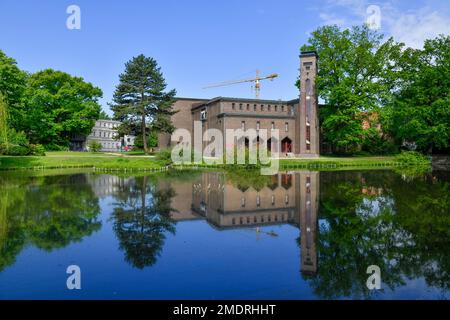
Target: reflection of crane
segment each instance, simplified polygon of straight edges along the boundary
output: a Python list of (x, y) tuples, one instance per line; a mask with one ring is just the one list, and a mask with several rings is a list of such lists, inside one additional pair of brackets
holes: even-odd
[(241, 80), (229, 81), (224, 82), (207, 86), (203, 88), (203, 89), (226, 86), (241, 83), (250, 82), (254, 82), (255, 84), (255, 93), (256, 99), (259, 99), (260, 89), (260, 81), (263, 80), (269, 79), (272, 81), (279, 76), (275, 73), (262, 77), (260, 77), (259, 72), (259, 70), (256, 70), (256, 77), (254, 78), (245, 79)]

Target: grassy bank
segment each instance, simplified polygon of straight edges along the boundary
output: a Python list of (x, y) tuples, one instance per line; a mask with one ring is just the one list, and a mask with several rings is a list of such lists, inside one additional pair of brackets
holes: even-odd
[[(48, 152), (47, 155), (42, 157), (38, 156), (25, 157), (15, 156), (0, 156), (0, 170), (35, 169), (59, 169), (82, 168), (94, 168), (98, 170), (123, 171), (152, 171), (163, 170), (170, 164), (170, 160), (159, 160), (153, 156), (146, 156), (139, 154), (130, 155), (126, 154), (102, 153), (70, 152)], [(325, 171), (329, 170), (364, 169), (392, 168), (396, 167), (413, 166), (417, 164), (413, 158), (410, 162), (401, 159), (397, 156), (347, 157), (335, 157), (321, 156), (320, 158), (314, 159), (280, 159), (279, 168), (283, 170), (308, 169)], [(234, 169), (245, 168), (254, 168), (257, 166), (240, 166), (206, 165), (184, 165), (175, 167), (186, 169), (194, 167), (215, 169), (220, 168)]]
[(165, 161), (161, 161), (151, 157), (134, 157), (103, 153), (68, 152), (48, 152), (46, 156), (28, 156), (24, 157), (16, 156), (0, 156), (0, 170), (33, 169), (56, 169), (61, 168), (65, 169), (72, 168), (90, 168), (116, 170), (160, 170), (169, 164)]
[[(395, 156), (352, 157), (333, 157), (321, 156), (320, 158), (312, 159), (297, 159), (293, 158), (287, 159), (279, 159), (279, 167), (282, 169), (305, 169), (328, 170), (342, 170), (348, 168), (387, 168), (403, 166), (408, 165), (399, 161)], [(216, 165), (195, 164), (193, 165), (184, 165), (181, 167), (188, 167), (213, 168), (225, 167), (229, 168), (233, 166)], [(235, 168), (253, 168), (259, 166), (253, 165), (236, 165)]]
[(383, 167), (385, 168), (401, 166), (405, 164), (400, 162), (393, 156), (353, 157), (334, 157), (322, 156), (317, 159), (280, 159), (280, 167), (285, 169), (306, 168), (314, 168), (324, 170), (331, 170), (347, 168), (370, 168)]

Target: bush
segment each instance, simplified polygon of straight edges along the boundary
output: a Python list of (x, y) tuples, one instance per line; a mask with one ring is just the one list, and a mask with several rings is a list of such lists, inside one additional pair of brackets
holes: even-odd
[(45, 156), (45, 148), (40, 144), (32, 144), (29, 146), (30, 152), (30, 154), (38, 156)]
[[(149, 148), (153, 148), (157, 147), (158, 141), (157, 133), (155, 132), (149, 132), (147, 136), (147, 147)], [(140, 134), (136, 136), (134, 142), (134, 146), (139, 149), (144, 149), (143, 139), (142, 134)]]
[(25, 156), (30, 154), (30, 149), (24, 146), (16, 145), (10, 145), (6, 151), (5, 155), (16, 156)]
[(17, 145), (21, 146), (28, 147), (29, 143), (25, 133), (23, 132), (17, 132), (17, 131), (13, 129), (9, 129), (8, 132), (8, 143), (11, 145)]
[(380, 135), (379, 131), (372, 129), (368, 129), (365, 133), (364, 139), (363, 139), (361, 147), (361, 152), (358, 152), (358, 154), (367, 153), (374, 155), (382, 155), (393, 154), (398, 153), (398, 148), (392, 139), (386, 138)]
[(94, 140), (89, 142), (88, 148), (90, 152), (97, 152), (101, 151), (102, 147), (102, 144)]
[(395, 161), (405, 164), (411, 164), (428, 165), (431, 163), (431, 159), (428, 157), (416, 151), (402, 151), (400, 154), (395, 157)]
[(18, 132), (13, 129), (8, 129), (8, 141), (0, 144), (0, 154), (14, 156), (23, 156), (32, 155), (45, 156), (45, 150), (43, 146), (38, 144), (37, 145), (29, 144), (28, 140), (24, 132)]
[(156, 155), (156, 160), (164, 161), (166, 162), (170, 162), (172, 161), (171, 156), (172, 150), (170, 148), (166, 148), (159, 151)]

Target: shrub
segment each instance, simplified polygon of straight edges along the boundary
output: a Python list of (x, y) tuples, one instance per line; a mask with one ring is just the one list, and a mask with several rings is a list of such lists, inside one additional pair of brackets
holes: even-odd
[(398, 153), (398, 148), (392, 140), (382, 137), (377, 133), (373, 134), (367, 134), (362, 143), (361, 148), (361, 153), (365, 152), (369, 154), (376, 155), (382, 155), (393, 154)]
[(6, 151), (5, 155), (16, 156), (25, 156), (30, 154), (30, 149), (24, 146), (16, 145), (10, 145)]
[(45, 148), (40, 144), (30, 144), (29, 148), (30, 150), (30, 154), (38, 156), (45, 156)]
[(101, 151), (102, 147), (101, 143), (98, 142), (93, 140), (94, 141), (90, 141), (88, 147), (90, 152), (97, 152)]
[(45, 150), (43, 146), (38, 144), (38, 145), (29, 144), (28, 140), (24, 132), (18, 132), (13, 129), (8, 129), (8, 141), (0, 144), (0, 154), (14, 156), (23, 156), (32, 155), (45, 156)]
[[(149, 148), (153, 148), (157, 147), (158, 143), (158, 140), (157, 133), (153, 131), (147, 134), (147, 147)], [(138, 134), (140, 135), (137, 135), (134, 141), (134, 146), (139, 149), (144, 149), (143, 139), (142, 134)]]
[(17, 131), (13, 129), (9, 129), (8, 132), (8, 143), (11, 145), (17, 145), (27, 147), (29, 144), (29, 142), (24, 132), (17, 132)]
[(164, 161), (167, 162), (171, 162), (171, 156), (172, 150), (170, 148), (166, 148), (159, 151), (156, 155), (156, 160)]
[(395, 157), (395, 161), (405, 164), (411, 164), (428, 165), (431, 163), (431, 159), (428, 157), (416, 151), (402, 151), (400, 154)]

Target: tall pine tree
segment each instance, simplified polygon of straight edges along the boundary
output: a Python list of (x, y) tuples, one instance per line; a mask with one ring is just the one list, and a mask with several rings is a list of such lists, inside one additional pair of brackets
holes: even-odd
[(120, 82), (115, 91), (111, 108), (114, 113), (114, 119), (124, 122), (120, 129), (121, 134), (130, 133), (142, 135), (143, 144), (145, 152), (148, 153), (147, 134), (151, 129), (163, 132), (172, 133), (174, 128), (169, 117), (175, 113), (172, 109), (175, 100), (176, 90), (165, 92), (167, 85), (160, 68), (155, 59), (141, 55), (133, 58), (125, 64), (125, 71), (119, 77)]

